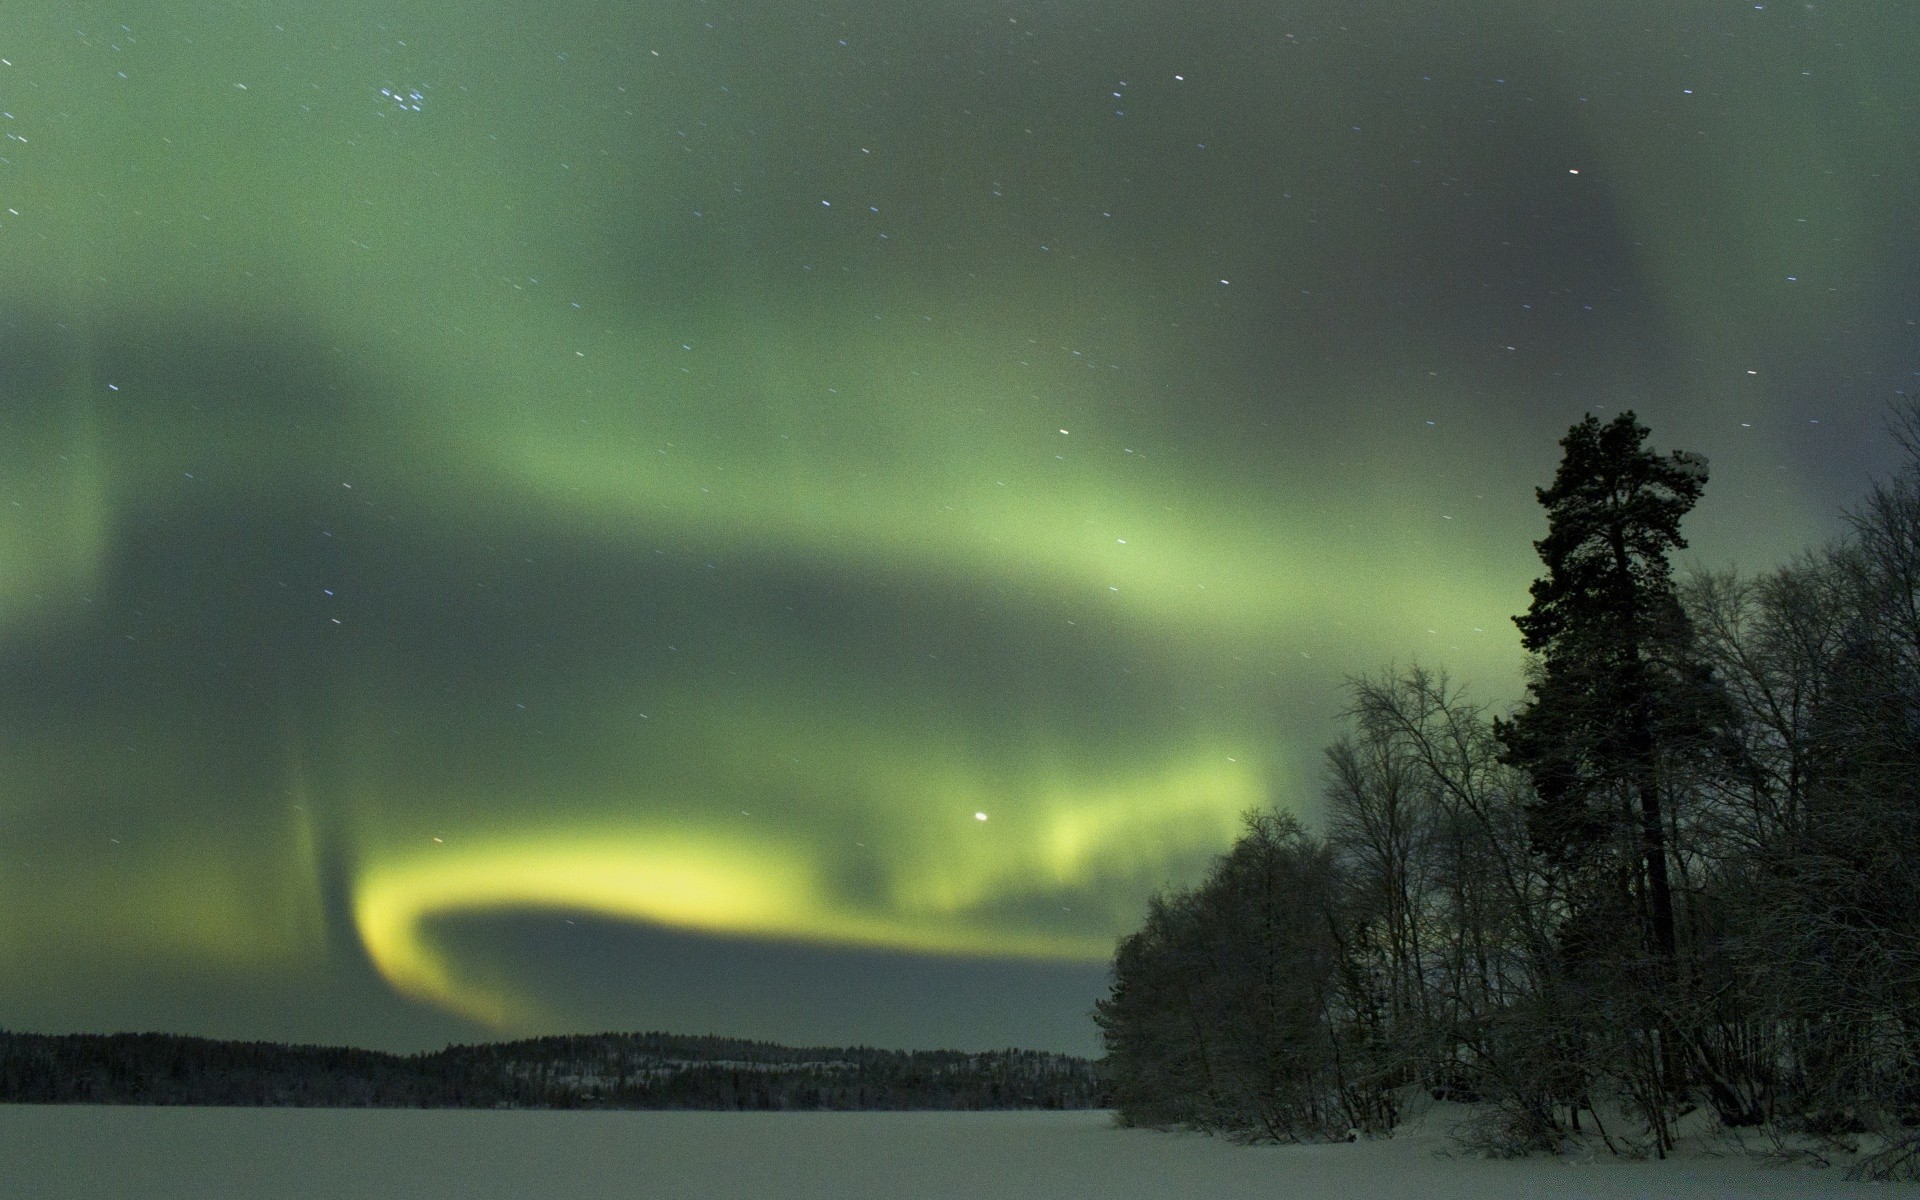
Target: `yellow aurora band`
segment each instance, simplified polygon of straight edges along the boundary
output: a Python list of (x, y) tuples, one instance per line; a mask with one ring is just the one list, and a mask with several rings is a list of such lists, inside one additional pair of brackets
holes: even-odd
[(994, 902), (1023, 893), (1054, 899), (1083, 897), (1085, 888), (1131, 856), (1153, 865), (1171, 856), (1211, 852), (1230, 837), (1239, 817), (1260, 797), (1254, 774), (1231, 763), (1214, 763), (1146, 787), (1088, 798), (1048, 797), (1037, 819), (1001, 821), (1004, 833), (984, 810), (954, 815), (944, 837), (901, 847), (886, 866), (881, 894), (862, 899), (831, 887), (824, 862), (795, 844), (767, 844), (677, 829), (577, 832), (534, 830), (457, 845), (438, 840), (410, 854), (383, 854), (357, 874), (352, 907), (361, 941), (377, 969), (402, 993), (501, 1030), (536, 1029), (548, 1015), (493, 979), (466, 971), (435, 944), (431, 929), (436, 918), (541, 909), (631, 919), (682, 930), (930, 954), (1098, 962), (1112, 954), (1114, 926), (1079, 933), (993, 913)]

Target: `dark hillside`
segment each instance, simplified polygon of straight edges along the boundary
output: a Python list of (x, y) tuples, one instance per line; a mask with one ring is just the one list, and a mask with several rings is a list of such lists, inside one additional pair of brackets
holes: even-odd
[(1013, 1049), (981, 1053), (843, 1048), (798, 1048), (735, 1039), (648, 1033), (550, 1037), (510, 1043), (450, 1046), (440, 1051), (404, 1056), (346, 1048), (221, 1041), (165, 1034), (51, 1035), (0, 1032), (0, 1102), (242, 1106), (850, 1110), (1088, 1108), (1099, 1103), (1093, 1064), (1071, 1056)]

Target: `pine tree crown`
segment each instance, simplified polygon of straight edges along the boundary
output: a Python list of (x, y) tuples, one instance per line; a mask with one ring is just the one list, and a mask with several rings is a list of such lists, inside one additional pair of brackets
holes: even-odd
[(1535, 492), (1548, 514), (1549, 534), (1534, 544), (1549, 572), (1532, 585), (1533, 605), (1515, 620), (1527, 649), (1539, 653), (1569, 638), (1626, 636), (1635, 643), (1676, 606), (1667, 554), (1687, 546), (1679, 524), (1702, 496), (1708, 475), (1705, 456), (1683, 450), (1662, 455), (1645, 446), (1649, 431), (1630, 409), (1604, 424), (1590, 413), (1562, 438), (1563, 457), (1551, 486)]

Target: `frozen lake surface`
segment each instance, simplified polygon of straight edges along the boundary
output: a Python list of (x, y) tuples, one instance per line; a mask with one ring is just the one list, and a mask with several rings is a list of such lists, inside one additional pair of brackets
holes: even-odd
[(1734, 1156), (1661, 1163), (1535, 1161), (1512, 1163), (1435, 1155), (1447, 1145), (1437, 1130), (1355, 1145), (1241, 1148), (1203, 1137), (1116, 1129), (1106, 1113), (622, 1113), (60, 1107), (0, 1106), (0, 1193), (12, 1200), (316, 1199), (495, 1200), (502, 1197), (658, 1200), (836, 1200), (1236, 1198), (1479, 1200), (1560, 1197), (1739, 1197), (1920, 1196), (1920, 1187), (1848, 1184), (1833, 1171), (1772, 1167)]

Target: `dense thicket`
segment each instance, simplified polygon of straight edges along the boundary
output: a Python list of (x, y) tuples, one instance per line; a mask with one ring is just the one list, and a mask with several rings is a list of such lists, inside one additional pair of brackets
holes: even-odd
[[(1130, 1123), (1210, 1129), (1249, 1139), (1310, 1139), (1390, 1128), (1408, 1088), (1484, 1103), (1473, 1140), (1495, 1152), (1553, 1149), (1586, 1126), (1615, 1146), (1664, 1154), (1679, 1116), (1705, 1105), (1726, 1125), (1866, 1142), (1865, 1174), (1920, 1174), (1920, 407), (1895, 421), (1907, 463), (1858, 508), (1841, 543), (1758, 578), (1706, 573), (1673, 584), (1667, 558), (1706, 476), (1699, 458), (1651, 452), (1634, 417), (1574, 427), (1555, 484), (1539, 493), (1550, 519), (1533, 606), (1518, 622), (1533, 657), (1525, 702), (1508, 717), (1467, 701), (1443, 674), (1415, 669), (1354, 680), (1346, 734), (1326, 753), (1324, 832), (1315, 837), (1287, 818), (1262, 813), (1199, 887), (1158, 896), (1142, 929), (1118, 947), (1110, 996), (1098, 1007), (1114, 1103)], [(1631, 1127), (1594, 1123), (1624, 1110)]]
[(0, 1102), (255, 1106), (708, 1109), (988, 1109), (1093, 1107), (1098, 1099), (1093, 1066), (1082, 1058), (1036, 1051), (900, 1051), (866, 1048), (798, 1049), (760, 1042), (654, 1033), (555, 1037), (501, 1044), (457, 1046), (409, 1057), (342, 1048), (220, 1041), (159, 1034), (41, 1035), (0, 1032)]

